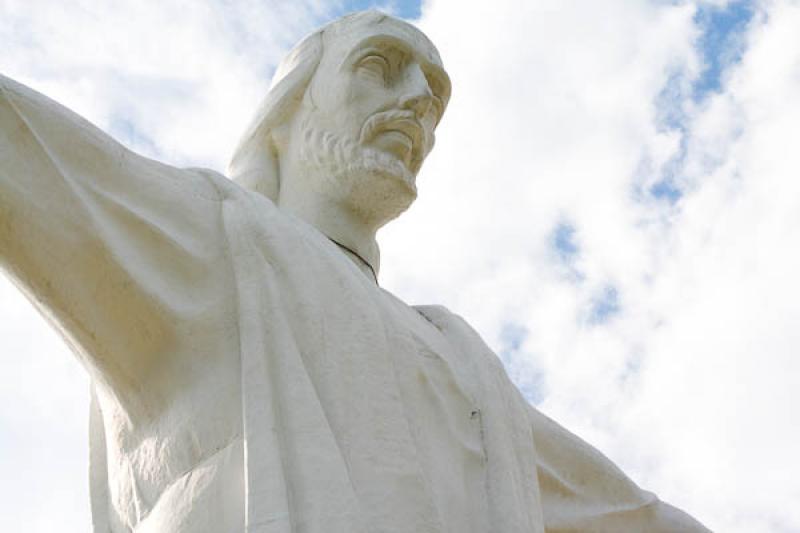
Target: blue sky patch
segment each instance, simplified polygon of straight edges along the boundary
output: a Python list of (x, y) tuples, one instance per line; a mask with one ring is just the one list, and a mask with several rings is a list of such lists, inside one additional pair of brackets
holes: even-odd
[(581, 252), (576, 239), (576, 229), (574, 225), (566, 221), (560, 221), (555, 226), (549, 237), (549, 245), (555, 255), (554, 260), (566, 271), (567, 279), (572, 282), (578, 282), (583, 280), (584, 276), (579, 270), (576, 264)]
[(510, 377), (526, 399), (535, 406), (541, 403), (545, 396), (545, 374), (535, 363), (535, 359), (532, 354), (519, 351), (530, 333), (525, 326), (514, 322), (504, 323), (500, 335), (500, 346), (499, 355)]
[(500, 338), (502, 345), (501, 351), (505, 353), (518, 351), (528, 334), (527, 328), (521, 325), (516, 323), (507, 323), (503, 325), (500, 335)]
[(650, 194), (656, 198), (665, 200), (672, 204), (676, 203), (681, 197), (683, 193), (677, 186), (673, 179), (665, 178), (652, 185), (650, 189)]
[(674, 204), (684, 195), (679, 182), (684, 167), (687, 151), (687, 121), (686, 104), (692, 101), (700, 102), (710, 95), (720, 91), (725, 71), (740, 61), (744, 50), (744, 35), (756, 11), (752, 0), (735, 0), (724, 6), (700, 4), (693, 20), (700, 33), (697, 43), (697, 51), (704, 65), (700, 75), (695, 79), (690, 79), (686, 70), (678, 69), (670, 75), (655, 100), (657, 125), (661, 131), (675, 130), (681, 133), (680, 148), (674, 156), (659, 169), (651, 169), (650, 172), (659, 174), (657, 180), (639, 190), (654, 199)]
[(606, 322), (620, 311), (620, 305), (618, 291), (613, 285), (608, 285), (593, 299), (590, 305), (589, 318), (589, 323), (593, 325), (598, 325)]
[(575, 228), (570, 224), (563, 222), (557, 224), (553, 233), (552, 240), (552, 244), (561, 259), (567, 262), (571, 261), (578, 253), (579, 249), (575, 241)]
[(754, 6), (752, 1), (746, 0), (736, 0), (723, 7), (706, 4), (700, 6), (695, 16), (695, 21), (702, 33), (698, 45), (705, 67), (700, 76), (694, 83), (693, 91), (695, 100), (700, 100), (710, 93), (719, 91), (721, 87), (722, 75), (727, 68), (740, 60), (744, 49), (743, 35), (754, 14)]
[(660, 168), (660, 179), (650, 186), (648, 193), (658, 200), (664, 200), (671, 204), (675, 204), (682, 196), (683, 192), (678, 184), (678, 180), (683, 169), (688, 150), (687, 142), (687, 136), (683, 133), (680, 140), (680, 146), (678, 152)]
[(109, 126), (109, 133), (116, 139), (127, 147), (148, 157), (159, 159), (163, 159), (163, 155), (158, 145), (147, 135), (137, 128), (136, 121), (126, 117), (118, 115), (111, 118)]
[(686, 111), (683, 104), (689, 94), (690, 84), (687, 80), (684, 70), (676, 69), (669, 76), (666, 83), (657, 96), (655, 102), (657, 117), (656, 115), (657, 125), (660, 131), (665, 131), (674, 130), (685, 131)]
[(415, 20), (420, 18), (421, 14), (421, 0), (391, 0), (383, 1), (357, 0), (344, 0), (342, 3), (342, 14), (354, 11), (372, 9), (376, 9), (388, 12), (405, 19)]

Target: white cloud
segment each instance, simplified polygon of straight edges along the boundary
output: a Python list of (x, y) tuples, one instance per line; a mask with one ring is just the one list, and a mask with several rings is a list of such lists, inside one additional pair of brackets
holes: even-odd
[[(444, 303), (467, 318), (507, 358), (512, 376), (543, 403), (540, 407), (605, 451), (640, 483), (720, 531), (786, 531), (800, 529), (800, 472), (792, 451), (800, 432), (792, 407), (800, 398), (798, 281), (800, 216), (800, 153), (795, 147), (800, 121), (799, 7), (789, 0), (764, 2), (748, 31), (742, 61), (727, 71), (720, 94), (699, 103), (691, 102), (691, 80), (702, 71), (692, 2), (467, 1), (433, 0), (425, 4), (421, 25), (439, 47), (454, 83), (453, 101), (438, 134), (437, 147), (419, 178), (420, 198), (409, 214), (383, 231), (383, 284), (412, 303)], [(266, 86), (272, 67), (287, 47), (335, 10), (322, 2), (245, 2), (199, 5), (170, 0), (158, 3), (116, 3), (113, 8), (88, 3), (0, 3), (0, 70), (53, 96), (147, 154), (181, 165), (210, 165), (220, 170)], [(26, 526), (27, 531), (85, 531), (88, 520), (85, 471), (85, 377), (9, 285), (0, 285), (0, 359), (7, 371), (0, 394), (0, 446), (4, 477), (21, 481), (13, 486), (0, 481), (0, 530), (13, 530), (2, 522), (36, 515), (67, 516), (67, 525)], [(646, 194), (671, 161), (678, 161), (680, 197), (676, 204)], [(560, 255), (553, 245), (558, 225), (573, 227), (574, 254)], [(619, 307), (601, 320), (591, 320), (593, 306), (612, 287)], [(666, 104), (681, 109), (683, 131), (663, 119)], [(46, 461), (54, 439), (66, 448)]]
[[(790, 140), (798, 136), (800, 109), (796, 96), (800, 87), (797, 26), (800, 21), (798, 6), (777, 2), (765, 5), (767, 12), (755, 20), (742, 63), (732, 70), (721, 95), (715, 96), (692, 117), (688, 173), (690, 188), (674, 221), (669, 255), (654, 285), (652, 305), (664, 319), (649, 340), (649, 356), (637, 400), (639, 405), (624, 424), (642, 438), (651, 456), (672, 457), (671, 463), (662, 462), (652, 480), (674, 484), (672, 470), (684, 478), (682, 490), (692, 487), (690, 498), (716, 519), (720, 530), (759, 531), (788, 531), (800, 528), (800, 515), (794, 503), (800, 491), (792, 443), (800, 437), (800, 426), (793, 406), (798, 400), (800, 334), (794, 326), (800, 320), (797, 235), (800, 230), (800, 159)], [(681, 437), (669, 437), (669, 427), (680, 428)]]
[(135, 149), (177, 164), (201, 164), (223, 169), (252, 112), (266, 91), (273, 68), (288, 48), (332, 13), (337, 4), (314, 0), (261, 2), (254, 0), (224, 3), (179, 1), (98, 3), (91, 0), (74, 0), (70, 2), (5, 1), (0, 35), (5, 49), (0, 64), (5, 73), (24, 82), (35, 83), (37, 89), (59, 100)]
[(87, 425), (89, 379), (53, 332), (4, 277), (0, 276), (0, 368), (0, 464), (0, 531), (27, 530), (37, 532), (60, 531), (63, 523), (66, 531), (84, 531), (89, 521), (88, 506), (87, 441)]
[[(690, 83), (701, 73), (700, 36), (692, 3), (492, 2), (484, 3), (433, 1), (421, 22), (441, 48), (454, 80), (454, 100), (440, 132), (441, 143), (421, 178), (421, 200), (407, 221), (386, 230), (385, 275), (391, 286), (413, 300), (442, 300), (472, 321), (495, 347), (503, 347), (503, 327), (512, 322), (528, 334), (511, 361), (512, 376), (540, 373), (544, 388), (543, 409), (605, 451), (643, 485), (721, 531), (787, 531), (800, 529), (798, 466), (792, 449), (800, 434), (794, 407), (798, 400), (800, 334), (794, 326), (800, 320), (797, 237), (800, 227), (800, 161), (794, 145), (800, 133), (797, 97), (800, 87), (799, 7), (791, 2), (770, 2), (760, 6), (746, 36), (743, 60), (725, 72), (721, 93), (695, 104)], [(554, 227), (566, 223), (573, 227), (576, 250), (567, 268), (552, 247)], [(619, 309), (600, 324), (587, 319), (593, 301), (610, 286), (617, 290)], [(676, 204), (647, 194), (670, 163), (676, 167), (675, 185), (682, 195)], [(684, 131), (663, 119), (666, 104), (679, 111)], [(408, 250), (423, 249), (422, 261)]]

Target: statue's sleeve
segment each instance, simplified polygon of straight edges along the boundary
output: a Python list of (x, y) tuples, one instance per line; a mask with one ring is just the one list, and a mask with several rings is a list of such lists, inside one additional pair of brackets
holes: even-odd
[(60, 332), (97, 379), (114, 381), (113, 387), (136, 387), (136, 381), (152, 373), (153, 362), (167, 353), (178, 335), (191, 335), (190, 327), (200, 324), (198, 317), (209, 316), (220, 274), (228, 271), (224, 258), (218, 193), (206, 171), (176, 169), (134, 154), (92, 125), (55, 102), (18, 83), (0, 75), (0, 270), (4, 270)]
[(687, 514), (660, 500), (653, 494), (640, 488), (603, 454), (531, 406), (529, 409), (537, 455), (537, 472), (546, 531), (550, 533), (585, 532), (608, 533), (617, 532), (648, 533), (706, 532), (710, 531)]

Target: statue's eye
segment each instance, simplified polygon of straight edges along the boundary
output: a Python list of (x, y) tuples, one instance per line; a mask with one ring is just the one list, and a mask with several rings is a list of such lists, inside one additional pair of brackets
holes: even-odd
[(387, 59), (380, 55), (374, 54), (370, 54), (361, 59), (358, 64), (358, 68), (360, 72), (384, 84), (388, 83), (390, 75), (390, 66)]

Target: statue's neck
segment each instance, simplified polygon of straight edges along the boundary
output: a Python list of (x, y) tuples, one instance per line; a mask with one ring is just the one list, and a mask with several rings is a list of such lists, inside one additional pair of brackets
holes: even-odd
[(348, 247), (330, 238), (329, 239), (341, 249), (349, 259), (353, 261), (360, 270), (366, 275), (375, 281), (376, 285), (378, 283), (377, 272), (369, 262), (354, 251)]
[(306, 197), (303, 201), (279, 201), (279, 207), (310, 224), (316, 228), (341, 248), (346, 255), (369, 277), (377, 282), (377, 277), (380, 264), (380, 253), (376, 238), (377, 228), (370, 228), (349, 211), (325, 202), (315, 202)]

